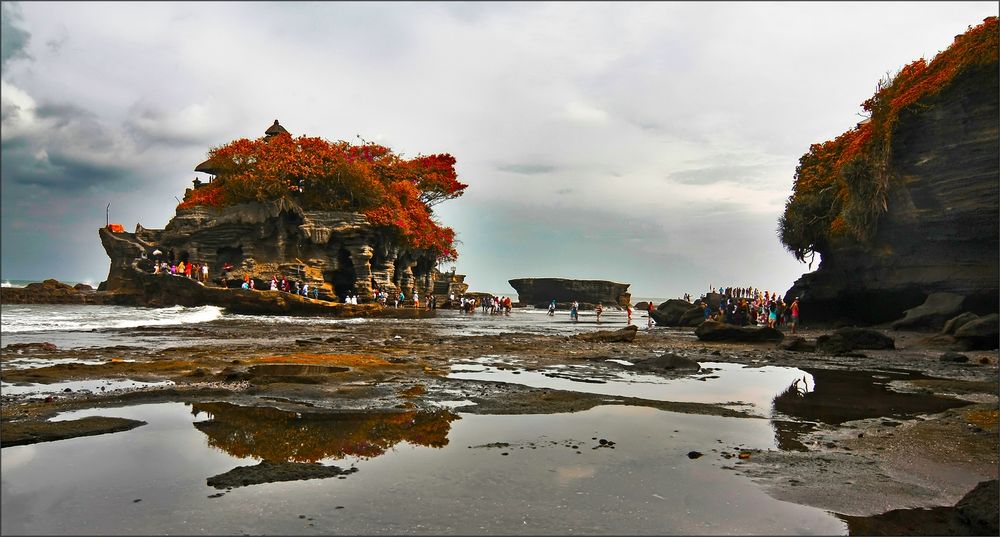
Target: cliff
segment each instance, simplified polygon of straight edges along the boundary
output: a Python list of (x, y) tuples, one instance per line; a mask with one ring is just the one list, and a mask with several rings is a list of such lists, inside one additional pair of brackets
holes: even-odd
[(523, 305), (532, 305), (539, 308), (546, 308), (553, 299), (560, 303), (577, 301), (583, 304), (599, 304), (623, 307), (629, 305), (631, 296), (627, 291), (630, 285), (600, 280), (582, 280), (555, 278), (521, 278), (509, 280), (509, 284), (517, 291), (519, 303)]
[[(102, 243), (111, 261), (108, 278), (98, 287), (100, 292), (117, 296), (117, 302), (153, 306), (213, 304), (248, 313), (288, 312), (307, 313), (328, 312), (327, 303), (356, 293), (362, 301), (373, 299), (375, 289), (386, 290), (391, 298), (402, 291), (409, 301), (416, 291), (425, 301), (433, 291), (444, 297), (458, 289), (464, 290), (464, 275), (442, 274), (435, 269), (435, 253), (401, 246), (369, 224), (364, 215), (348, 212), (306, 211), (287, 199), (272, 202), (250, 203), (218, 208), (199, 206), (177, 209), (175, 217), (162, 230), (137, 227), (135, 233), (115, 232), (103, 227), (99, 232)], [(155, 260), (192, 262), (209, 265), (209, 285), (170, 275), (152, 274)], [(319, 291), (319, 301), (268, 290), (272, 276), (306, 284)], [(238, 289), (247, 276), (254, 281), (255, 291)]]
[[(786, 294), (786, 301), (799, 296), (804, 320), (839, 320), (875, 324), (901, 318), (904, 311), (922, 304), (933, 293), (952, 293), (964, 297), (960, 310), (984, 313), (998, 312), (998, 293), (1000, 244), (998, 240), (1000, 165), (998, 64), (995, 50), (991, 62), (963, 67), (936, 92), (932, 92), (900, 110), (891, 126), (887, 178), (884, 209), (869, 239), (833, 233), (815, 246), (822, 258), (817, 270), (800, 278)], [(786, 207), (787, 218), (794, 207)]]

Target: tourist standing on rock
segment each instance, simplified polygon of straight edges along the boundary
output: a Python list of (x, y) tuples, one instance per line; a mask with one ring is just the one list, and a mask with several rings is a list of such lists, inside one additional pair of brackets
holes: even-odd
[(795, 334), (796, 332), (799, 320), (799, 301), (798, 297), (795, 297), (790, 307), (791, 313), (791, 324), (792, 334)]
[(419, 294), (415, 291), (413, 296), (414, 304), (414, 308), (419, 308)]
[(771, 328), (776, 328), (777, 320), (777, 306), (776, 302), (772, 301), (769, 306), (768, 325)]

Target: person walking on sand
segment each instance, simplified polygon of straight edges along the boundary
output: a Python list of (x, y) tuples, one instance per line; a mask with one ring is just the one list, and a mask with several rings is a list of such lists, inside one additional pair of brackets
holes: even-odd
[(548, 314), (549, 316), (553, 316), (555, 315), (556, 305), (556, 299), (553, 299), (550, 303), (548, 307)]
[(571, 306), (570, 315), (571, 319), (575, 322), (578, 321), (578, 309), (579, 305), (577, 301), (574, 300)]
[(603, 313), (603, 307), (601, 303), (598, 303), (595, 308), (596, 318), (596, 322), (600, 323), (601, 322), (600, 318), (602, 313)]
[(791, 313), (791, 324), (792, 334), (795, 334), (796, 332), (799, 320), (799, 301), (798, 297), (795, 297), (790, 307)]

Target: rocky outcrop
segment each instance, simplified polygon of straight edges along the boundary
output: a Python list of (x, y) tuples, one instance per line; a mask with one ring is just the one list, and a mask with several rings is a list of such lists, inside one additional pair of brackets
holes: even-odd
[(786, 301), (798, 295), (804, 317), (808, 322), (845, 319), (855, 323), (874, 324), (900, 319), (904, 311), (922, 304), (933, 293), (951, 293), (965, 297), (961, 310), (982, 314), (998, 312), (1000, 248), (998, 234), (1000, 182), (998, 142), (1000, 88), (996, 62), (971, 68), (957, 75), (947, 87), (903, 110), (893, 130), (890, 169), (896, 179), (890, 185), (885, 213), (880, 216), (874, 236), (866, 244), (846, 240), (833, 242), (821, 252), (822, 258), (817, 271), (802, 276), (786, 294)]
[(618, 330), (597, 331), (589, 333), (579, 334), (572, 336), (576, 339), (592, 342), (633, 342), (637, 333), (638, 327), (634, 325), (630, 325)]
[(657, 326), (680, 326), (682, 317), (689, 311), (696, 309), (690, 302), (682, 299), (671, 299), (662, 303), (650, 313)]
[(839, 329), (832, 334), (818, 337), (816, 343), (816, 352), (828, 354), (841, 354), (861, 349), (874, 350), (895, 349), (894, 339), (876, 330), (852, 327)]
[(637, 361), (634, 364), (634, 369), (645, 371), (661, 372), (666, 371), (672, 372), (679, 371), (691, 371), (696, 372), (700, 370), (700, 364), (696, 361), (687, 357), (671, 353), (667, 353), (659, 356)]
[(106, 304), (105, 297), (95, 291), (89, 285), (79, 284), (72, 286), (53, 279), (48, 279), (40, 283), (31, 283), (23, 288), (1, 288), (0, 293), (0, 303), (13, 304), (41, 303), (54, 304)]
[(695, 334), (700, 341), (723, 342), (755, 342), (780, 341), (784, 336), (782, 332), (766, 326), (757, 328), (737, 326), (710, 320), (702, 323), (695, 329)]
[(560, 303), (577, 301), (583, 304), (600, 304), (608, 306), (627, 307), (630, 303), (631, 295), (627, 292), (630, 285), (600, 280), (583, 280), (556, 278), (522, 278), (509, 280), (509, 284), (516, 290), (519, 302), (541, 308), (546, 308), (553, 299)]
[(969, 350), (984, 349), (996, 349), (1000, 340), (1000, 315), (996, 314), (992, 314), (967, 322), (955, 330), (954, 335), (955, 339), (963, 349)]
[(891, 326), (894, 329), (933, 328), (939, 329), (944, 326), (945, 321), (953, 317), (961, 311), (961, 307), (966, 297), (951, 293), (932, 293), (927, 298), (924, 303), (917, 307), (906, 310), (904, 318), (894, 321)]
[[(221, 298), (212, 288), (239, 288), (246, 277), (252, 279), (256, 290), (267, 290), (273, 276), (309, 285), (322, 301), (335, 301), (349, 294), (358, 295), (361, 301), (372, 300), (375, 289), (386, 290), (391, 297), (402, 291), (409, 300), (416, 292), (425, 301), (433, 292), (442, 298), (467, 289), (463, 275), (438, 273), (433, 253), (401, 247), (392, 237), (369, 225), (364, 215), (348, 212), (306, 211), (285, 199), (273, 202), (244, 204), (221, 208), (197, 206), (177, 210), (174, 217), (163, 230), (147, 229), (138, 224), (134, 233), (116, 232), (103, 227), (99, 232), (102, 243), (111, 260), (108, 278), (98, 289), (146, 305), (155, 305)], [(180, 298), (171, 298), (179, 284), (164, 278), (141, 278), (136, 274), (150, 273), (156, 261), (191, 262), (209, 266), (209, 285), (202, 290), (186, 285)], [(277, 311), (314, 309), (285, 292), (270, 300), (263, 300), (262, 311), (277, 307)], [(225, 301), (242, 310), (254, 309), (236, 293)]]

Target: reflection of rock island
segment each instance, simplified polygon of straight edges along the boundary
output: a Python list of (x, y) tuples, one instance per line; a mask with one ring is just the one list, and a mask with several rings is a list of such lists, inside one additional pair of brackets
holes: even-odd
[(245, 407), (223, 402), (193, 403), (192, 413), (197, 414), (204, 412), (212, 417), (210, 421), (195, 422), (195, 427), (207, 435), (209, 444), (236, 457), (251, 457), (270, 462), (314, 462), (327, 458), (342, 458), (348, 456), (368, 458), (380, 456), (393, 446), (404, 441), (417, 445), (439, 447), (447, 446), (451, 422), (460, 418), (457, 414), (444, 410), (437, 412), (378, 412), (299, 413), (264, 407)]

